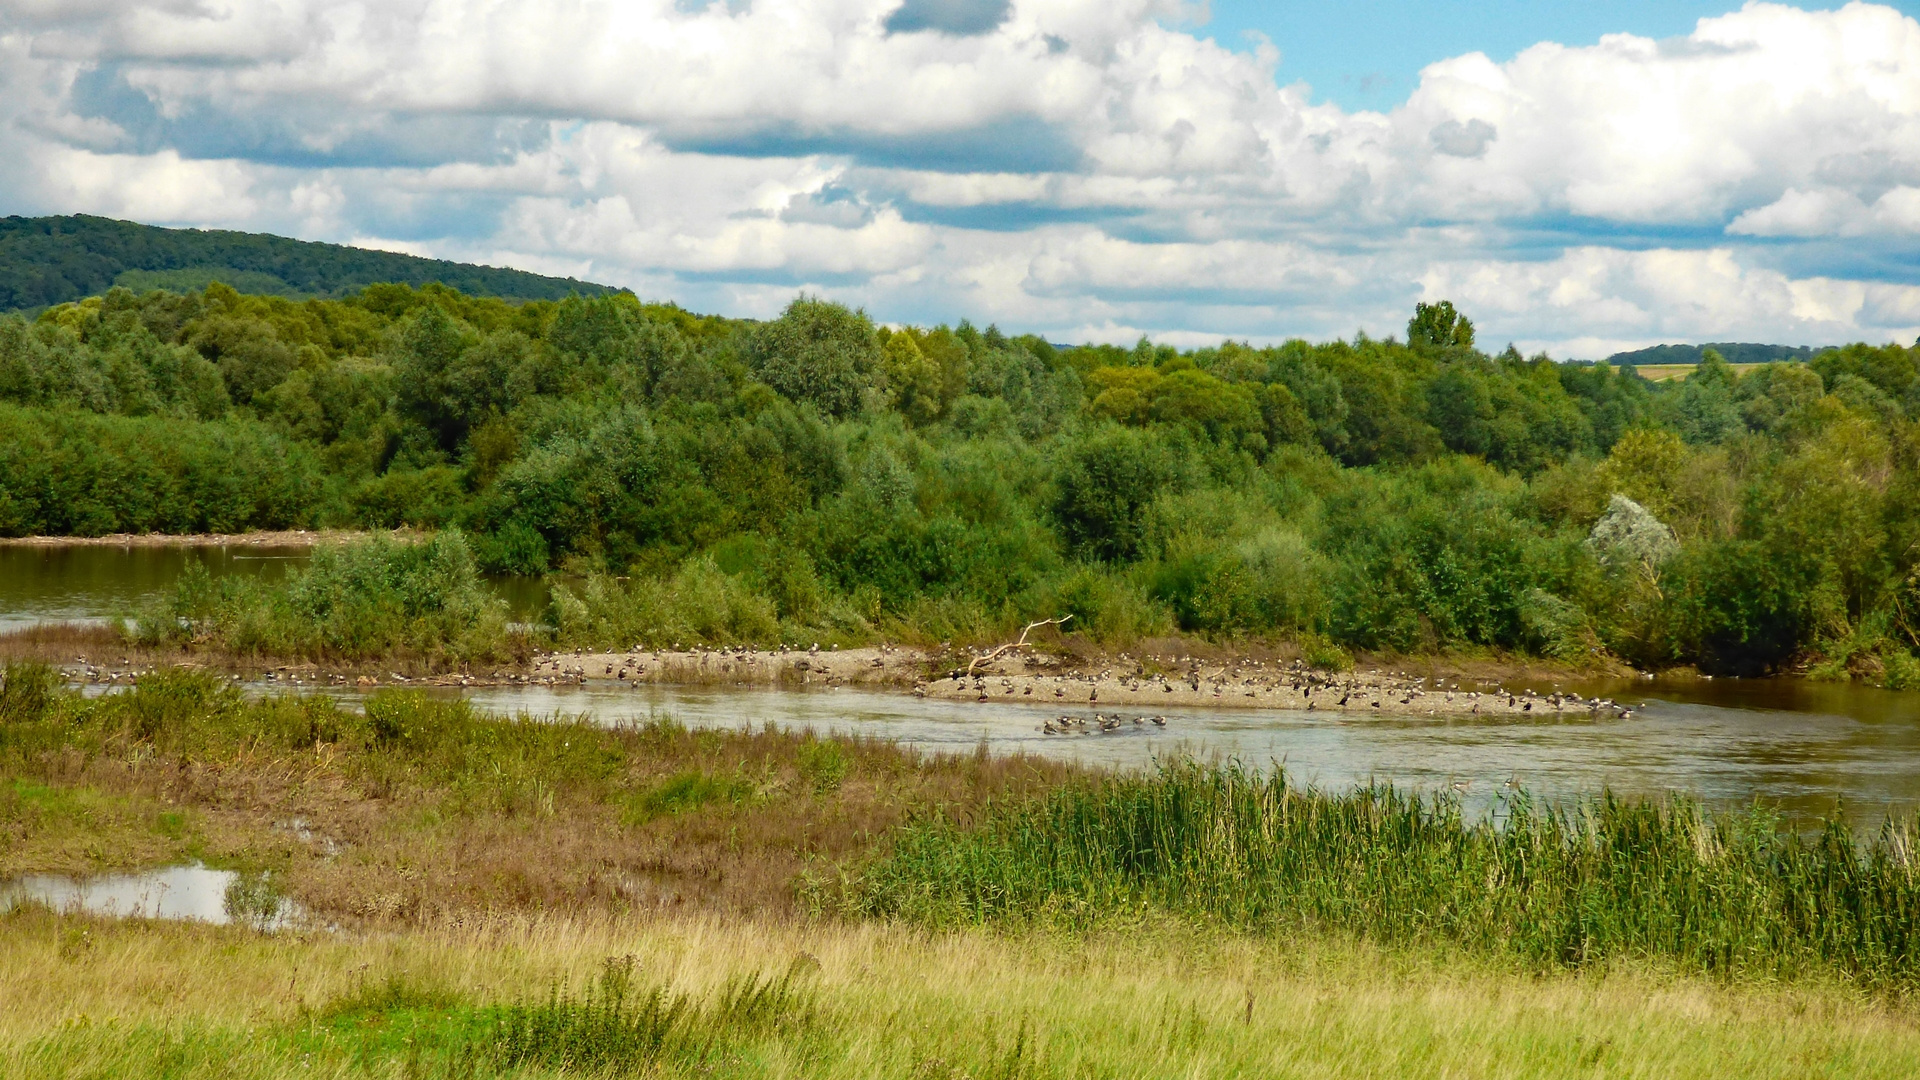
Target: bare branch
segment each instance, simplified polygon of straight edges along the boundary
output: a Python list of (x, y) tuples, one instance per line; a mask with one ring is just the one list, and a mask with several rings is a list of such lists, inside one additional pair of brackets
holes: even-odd
[(999, 646), (972, 661), (966, 670), (966, 676), (971, 677), (980, 665), (993, 662), (1006, 653), (1012, 650), (1029, 647), (1028, 636), (1035, 628), (1050, 625), (1063, 625), (1072, 618), (1072, 613), (1064, 616), (1033, 622), (1025, 627), (1017, 641)]

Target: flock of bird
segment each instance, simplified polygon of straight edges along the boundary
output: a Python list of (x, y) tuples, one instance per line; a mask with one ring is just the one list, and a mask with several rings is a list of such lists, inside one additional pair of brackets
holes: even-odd
[[(1128, 720), (1118, 715), (1107, 716), (1095, 713), (1091, 718), (1064, 715), (1055, 720), (1044, 721), (1040, 730), (1047, 734), (1090, 734), (1096, 731), (1104, 733), (1119, 730)], [(1149, 724), (1159, 727), (1166, 727), (1167, 719), (1164, 715), (1142, 716), (1131, 716), (1131, 724), (1138, 726)]]
[(1612, 699), (1565, 693), (1514, 692), (1502, 689), (1472, 690), (1460, 685), (1459, 681), (1371, 671), (1366, 673), (1325, 673), (1298, 664), (1270, 666), (1261, 661), (1231, 662), (1208, 672), (1198, 661), (1180, 658), (1185, 671), (1152, 671), (1139, 661), (1119, 670), (1034, 673), (1030, 659), (1028, 672), (951, 670), (945, 677), (954, 689), (985, 702), (997, 696), (1036, 697), (1036, 688), (1052, 690), (1052, 696), (1099, 706), (1103, 691), (1125, 704), (1144, 692), (1203, 694), (1208, 691), (1223, 704), (1240, 697), (1255, 699), (1268, 706), (1317, 710), (1375, 709), (1400, 714), (1424, 713), (1474, 716), (1489, 713), (1585, 712), (1590, 719), (1630, 719), (1633, 711)]

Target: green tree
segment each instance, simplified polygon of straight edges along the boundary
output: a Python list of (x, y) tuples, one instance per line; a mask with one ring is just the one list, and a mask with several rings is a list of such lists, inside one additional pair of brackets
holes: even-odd
[(1130, 559), (1139, 555), (1146, 529), (1147, 509), (1163, 491), (1175, 490), (1186, 481), (1187, 468), (1176, 446), (1143, 431), (1104, 425), (1067, 447), (1060, 463), (1054, 514), (1068, 543), (1085, 554), (1105, 561)]
[(864, 312), (855, 311), (837, 303), (802, 295), (789, 304), (780, 318), (764, 326), (755, 336), (752, 359), (755, 371), (762, 381), (791, 400), (812, 404), (829, 417), (848, 417), (860, 411), (863, 391), (870, 386), (883, 365), (873, 325)]
[(1474, 345), (1474, 327), (1470, 320), (1458, 312), (1450, 301), (1443, 300), (1433, 304), (1417, 303), (1414, 315), (1408, 324), (1407, 335), (1409, 345), (1442, 348), (1472, 349)]

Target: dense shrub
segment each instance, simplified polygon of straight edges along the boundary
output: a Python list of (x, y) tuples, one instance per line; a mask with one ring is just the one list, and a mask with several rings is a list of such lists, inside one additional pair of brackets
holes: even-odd
[(286, 439), (258, 424), (236, 419), (210, 422), (104, 416), (64, 410), (34, 410), (0, 404), (0, 535), (98, 535), (116, 532), (202, 533), (303, 527), (313, 523), (326, 498), (325, 480), (312, 448)]
[(276, 585), (245, 577), (210, 578), (203, 565), (195, 562), (164, 601), (140, 617), (136, 630), (142, 638), (214, 644), (237, 653), (352, 659), (399, 653), (464, 661), (503, 657), (514, 649), (505, 605), (482, 580), (468, 543), (459, 531), (446, 531), (420, 543), (402, 543), (380, 537), (317, 549), (309, 565)]

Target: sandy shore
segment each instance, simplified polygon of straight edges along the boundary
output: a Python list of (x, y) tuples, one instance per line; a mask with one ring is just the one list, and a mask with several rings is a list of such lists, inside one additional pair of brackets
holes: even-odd
[(1382, 716), (1546, 716), (1618, 718), (1629, 709), (1610, 700), (1557, 693), (1511, 693), (1459, 680), (1375, 669), (1336, 673), (1314, 671), (1296, 663), (1249, 659), (1209, 661), (1187, 656), (1106, 657), (1089, 664), (1047, 655), (1012, 656), (966, 669), (934, 667), (937, 658), (919, 650), (882, 647), (834, 651), (702, 650), (556, 653), (540, 656), (530, 673), (500, 672), (486, 681), (551, 685), (588, 682), (818, 686), (863, 686), (955, 701), (1057, 704), (1073, 726), (1091, 720), (1088, 714), (1150, 717), (1170, 708), (1215, 707), (1264, 708)]

